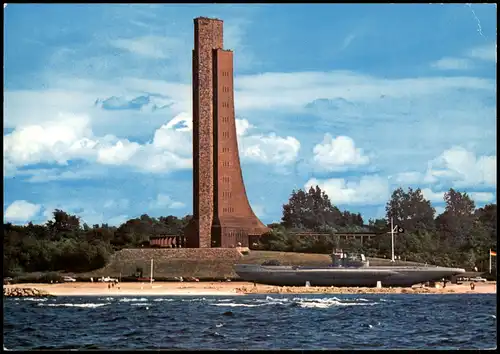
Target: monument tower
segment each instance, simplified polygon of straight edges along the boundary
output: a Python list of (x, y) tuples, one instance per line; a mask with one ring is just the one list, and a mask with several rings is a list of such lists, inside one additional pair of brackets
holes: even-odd
[(249, 236), (255, 236), (264, 234), (268, 229), (255, 215), (248, 201), (243, 181), (239, 158), (234, 108), (233, 69), (233, 51), (223, 50), (223, 20), (199, 17), (194, 20), (193, 83), (193, 219), (186, 229), (187, 247), (196, 248), (245, 246), (249, 246)]

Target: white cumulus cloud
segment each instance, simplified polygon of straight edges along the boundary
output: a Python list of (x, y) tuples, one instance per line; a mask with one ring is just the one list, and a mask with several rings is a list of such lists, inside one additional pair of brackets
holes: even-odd
[(313, 149), (314, 157), (314, 161), (320, 169), (323, 169), (329, 171), (341, 171), (353, 166), (365, 165), (369, 163), (369, 158), (363, 154), (363, 150), (355, 147), (355, 143), (350, 137), (344, 136), (339, 136), (334, 138), (328, 133), (324, 135), (323, 142), (316, 145)]
[(249, 161), (258, 162), (266, 164), (287, 165), (293, 163), (297, 158), (300, 147), (300, 142), (295, 138), (289, 136), (285, 138), (278, 136), (274, 133), (267, 135), (255, 135), (242, 137), (239, 141), (239, 150), (241, 158)]
[(428, 169), (423, 173), (415, 171), (402, 172), (396, 175), (396, 182), (403, 184), (418, 184), (420, 183), (433, 184), (440, 182), (450, 182), (452, 186), (458, 188), (480, 186), (496, 187), (496, 156), (490, 155), (476, 156), (475, 153), (459, 146), (456, 146), (446, 150), (441, 154), (428, 162)]
[(469, 151), (464, 148), (459, 146), (446, 150), (439, 156), (435, 159), (429, 162), (429, 166), (426, 172), (425, 181), (430, 182), (434, 182), (440, 179), (445, 179), (453, 181), (453, 186), (458, 187), (467, 187), (481, 185), (496, 186), (496, 156), (483, 156), (477, 157), (474, 152)]
[[(104, 165), (118, 165), (135, 167), (140, 170), (154, 172), (162, 172), (191, 167), (191, 152), (190, 133), (183, 128), (179, 130), (174, 129), (174, 124), (166, 124), (156, 130), (151, 143), (141, 144), (124, 139), (119, 139), (112, 135), (100, 137), (94, 135), (91, 128), (89, 119), (84, 116), (77, 116), (70, 114), (62, 114), (59, 120), (48, 121), (35, 125), (20, 126), (4, 137), (4, 161), (10, 171), (15, 167), (32, 165), (39, 163), (53, 163), (65, 166), (70, 160), (84, 160)], [(173, 119), (179, 120), (179, 116)]]
[(336, 178), (321, 180), (314, 178), (310, 179), (305, 185), (305, 188), (308, 189), (312, 186), (318, 185), (327, 194), (334, 205), (351, 205), (355, 204), (368, 205), (374, 205), (383, 204), (388, 201), (390, 194), (388, 179), (375, 175), (370, 176), (364, 176), (358, 181), (348, 181), (342, 178)]
[[(178, 131), (191, 131), (192, 129), (192, 115), (186, 112), (181, 112), (168, 122), (165, 127), (170, 129), (177, 128), (175, 129)], [(176, 124), (177, 125), (180, 124), (181, 126), (176, 128)]]
[(61, 114), (58, 120), (48, 121), (35, 125), (22, 126), (16, 129), (11, 133), (4, 136), (4, 160), (13, 165), (23, 165), (36, 164), (41, 162), (45, 162), (61, 164), (66, 164), (70, 158), (85, 158), (92, 154), (91, 151), (96, 146), (96, 142), (88, 138), (91, 134), (89, 127), (89, 120), (86, 116), (64, 115)]
[[(166, 149), (172, 151), (174, 150), (184, 156), (188, 156), (192, 154), (192, 126), (187, 124), (192, 121), (183, 114), (177, 116), (168, 123), (162, 126), (155, 131), (152, 143), (153, 147), (160, 149)], [(176, 124), (184, 124), (180, 128), (175, 128)]]
[(162, 208), (167, 209), (177, 209), (182, 208), (186, 205), (182, 202), (174, 201), (172, 198), (165, 194), (161, 193), (157, 195), (156, 199), (151, 202), (150, 201), (149, 207), (152, 209), (158, 209)]
[(495, 194), (494, 194), (490, 192), (471, 192), (469, 194), (473, 200), (477, 203), (484, 203), (493, 202), (495, 199)]
[(121, 165), (130, 160), (132, 156), (134, 156), (140, 148), (140, 145), (134, 142), (130, 142), (127, 140), (120, 140), (115, 144), (111, 146), (103, 147), (100, 149), (98, 151), (97, 161), (103, 164), (112, 165)]
[(253, 124), (252, 126), (246, 119), (235, 119), (236, 129), (237, 134), (238, 136), (242, 136), (246, 134), (249, 129), (253, 128)]
[(25, 200), (16, 200), (8, 206), (6, 210), (5, 209), (4, 220), (8, 221), (25, 222), (30, 221), (30, 219), (36, 216), (39, 212), (41, 208), (41, 205), (31, 203)]
[[(142, 144), (112, 135), (96, 136), (92, 129), (89, 117), (71, 114), (60, 114), (57, 120), (44, 121), (38, 124), (21, 125), (8, 134), (4, 136), (4, 171), (9, 175), (14, 175), (17, 167), (34, 165), (40, 163), (67, 165), (70, 160), (81, 160), (102, 165), (127, 166), (142, 171), (159, 173), (192, 168), (192, 116), (186, 112), (181, 112), (172, 119), (155, 130), (151, 141)], [(294, 161), (300, 147), (299, 141), (293, 137), (280, 137), (273, 133), (266, 135), (249, 135), (248, 131), (254, 127), (245, 119), (237, 119), (236, 124), (242, 159), (267, 164), (285, 165)]]
[(446, 192), (435, 192), (433, 191), (429, 188), (424, 188), (423, 190), (422, 188), (422, 193), (425, 199), (429, 200), (432, 203), (444, 203), (444, 193)]
[[(424, 188), (422, 191), (423, 196), (432, 203), (445, 203), (444, 199), (445, 191), (435, 192), (428, 188)], [(469, 197), (477, 203), (485, 203), (493, 201), (495, 197), (494, 193), (488, 192), (472, 192), (468, 193)]]

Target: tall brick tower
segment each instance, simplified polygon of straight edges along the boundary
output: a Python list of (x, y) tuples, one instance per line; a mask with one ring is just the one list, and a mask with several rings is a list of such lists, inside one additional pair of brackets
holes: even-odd
[(187, 246), (194, 248), (222, 247), (249, 246), (249, 236), (258, 236), (269, 230), (255, 215), (248, 201), (242, 176), (239, 158), (234, 109), (233, 68), (233, 52), (223, 49), (223, 23), (220, 19), (194, 18), (193, 84), (193, 219), (186, 230)]

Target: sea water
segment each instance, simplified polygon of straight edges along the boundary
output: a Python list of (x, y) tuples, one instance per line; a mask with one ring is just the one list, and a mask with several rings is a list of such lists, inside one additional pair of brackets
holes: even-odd
[(496, 294), (449, 294), (445, 295), (423, 294), (393, 295), (367, 294), (363, 295), (294, 295), (205, 296), (79, 297), (31, 298), (4, 298), (4, 348), (13, 350), (48, 349), (493, 349), (497, 344)]

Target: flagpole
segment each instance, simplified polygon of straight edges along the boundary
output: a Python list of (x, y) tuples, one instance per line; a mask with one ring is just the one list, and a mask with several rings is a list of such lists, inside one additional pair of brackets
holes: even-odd
[(151, 259), (151, 264), (150, 279), (150, 283), (152, 287), (153, 279), (153, 259)]
[(489, 254), (489, 274), (491, 274), (492, 266), (492, 258), (491, 253), (491, 249), (490, 247)]
[(394, 232), (393, 221), (393, 217), (391, 217), (391, 261), (394, 262), (395, 262), (394, 247)]

